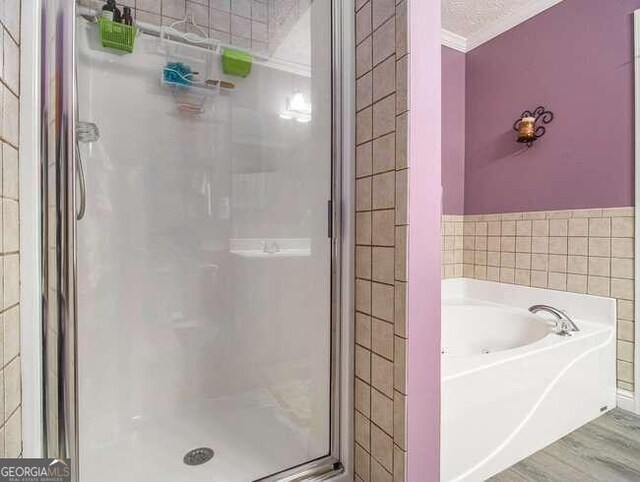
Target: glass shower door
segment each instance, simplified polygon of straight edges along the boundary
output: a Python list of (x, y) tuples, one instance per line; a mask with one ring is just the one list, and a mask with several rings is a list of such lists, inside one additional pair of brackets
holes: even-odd
[[(175, 35), (161, 40), (151, 28), (141, 28), (133, 53), (121, 55), (99, 45), (96, 25), (90, 17), (79, 17), (76, 23), (79, 123), (92, 122), (99, 128), (99, 139), (79, 144), (86, 184), (86, 215), (77, 223), (78, 363), (78, 408), (80, 481), (246, 481), (260, 479), (332, 455), (332, 368), (335, 362), (332, 346), (332, 243), (330, 223), (332, 191), (331, 2), (297, 2), (269, 1), (269, 40), (254, 57), (251, 74), (245, 78), (223, 74), (220, 49)], [(197, 88), (174, 87), (166, 82), (165, 67), (179, 62), (205, 74), (210, 85)]]

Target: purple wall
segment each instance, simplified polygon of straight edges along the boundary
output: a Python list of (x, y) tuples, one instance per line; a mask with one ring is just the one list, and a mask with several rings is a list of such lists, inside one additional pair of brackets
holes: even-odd
[[(472, 51), (467, 54), (467, 78), (465, 212), (469, 214), (579, 208), (632, 206), (634, 202), (633, 109), (633, 31), (632, 12), (640, 6), (640, 0), (567, 0)], [(556, 113), (556, 119), (549, 127), (546, 136), (528, 150), (515, 143), (513, 123), (523, 110), (535, 108), (540, 103)]]
[(465, 143), (465, 70), (466, 59), (464, 53), (442, 46), (442, 104), (447, 107), (442, 112), (442, 174), (443, 196), (443, 214), (464, 214)]

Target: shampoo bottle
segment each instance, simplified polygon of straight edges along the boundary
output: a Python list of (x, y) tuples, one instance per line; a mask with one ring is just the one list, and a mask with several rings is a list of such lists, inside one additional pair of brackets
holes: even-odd
[(131, 14), (131, 8), (126, 6), (123, 9), (122, 19), (122, 23), (126, 25), (132, 26), (133, 24), (133, 18)]
[(107, 20), (113, 21), (114, 19), (114, 13), (116, 9), (116, 4), (115, 0), (107, 0), (105, 5), (102, 7), (101, 16), (103, 18)]
[(122, 17), (120, 9), (115, 5), (115, 0), (114, 3), (114, 8), (113, 21), (118, 23), (122, 23)]

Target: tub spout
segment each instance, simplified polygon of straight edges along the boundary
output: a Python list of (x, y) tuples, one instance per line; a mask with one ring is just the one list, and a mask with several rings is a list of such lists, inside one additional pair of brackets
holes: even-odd
[(534, 305), (529, 308), (530, 312), (535, 314), (541, 311), (551, 313), (557, 318), (556, 327), (556, 334), (563, 336), (571, 336), (572, 332), (577, 332), (581, 330), (578, 327), (568, 315), (563, 311), (547, 305)]

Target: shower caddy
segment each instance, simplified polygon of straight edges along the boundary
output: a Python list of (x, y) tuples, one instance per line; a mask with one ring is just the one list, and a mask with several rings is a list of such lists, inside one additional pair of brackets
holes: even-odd
[[(188, 13), (184, 19), (162, 27), (141, 22), (137, 22), (131, 26), (102, 19), (94, 9), (79, 6), (79, 14), (97, 23), (99, 35), (102, 46), (130, 53), (133, 52), (135, 38), (143, 31), (159, 37), (159, 52), (165, 55), (167, 62), (160, 75), (160, 83), (170, 89), (180, 112), (187, 115), (194, 116), (204, 113), (207, 101), (223, 92), (235, 89), (235, 84), (221, 79), (214, 75), (213, 56), (220, 56), (223, 60), (223, 72), (242, 77), (250, 75), (252, 58), (258, 58), (265, 62), (269, 58), (259, 54), (236, 50), (210, 38), (204, 30), (196, 24), (192, 15)], [(188, 74), (181, 70), (174, 70), (170, 65), (182, 64), (187, 65), (192, 69)], [(192, 31), (184, 33), (177, 29), (181, 25)]]
[[(159, 51), (165, 55), (167, 61), (160, 75), (160, 83), (170, 89), (180, 112), (186, 115), (194, 116), (204, 113), (207, 100), (221, 94), (221, 81), (213, 81), (214, 65), (214, 55), (220, 53), (220, 45), (212, 44), (205, 31), (196, 24), (192, 16), (188, 15), (183, 20), (177, 21), (168, 26), (160, 28)], [(184, 33), (180, 32), (177, 27), (182, 25), (201, 33), (201, 36), (190, 32)], [(169, 37), (178, 37), (184, 40), (187, 44), (174, 41)], [(201, 48), (190, 48), (196, 46)]]

